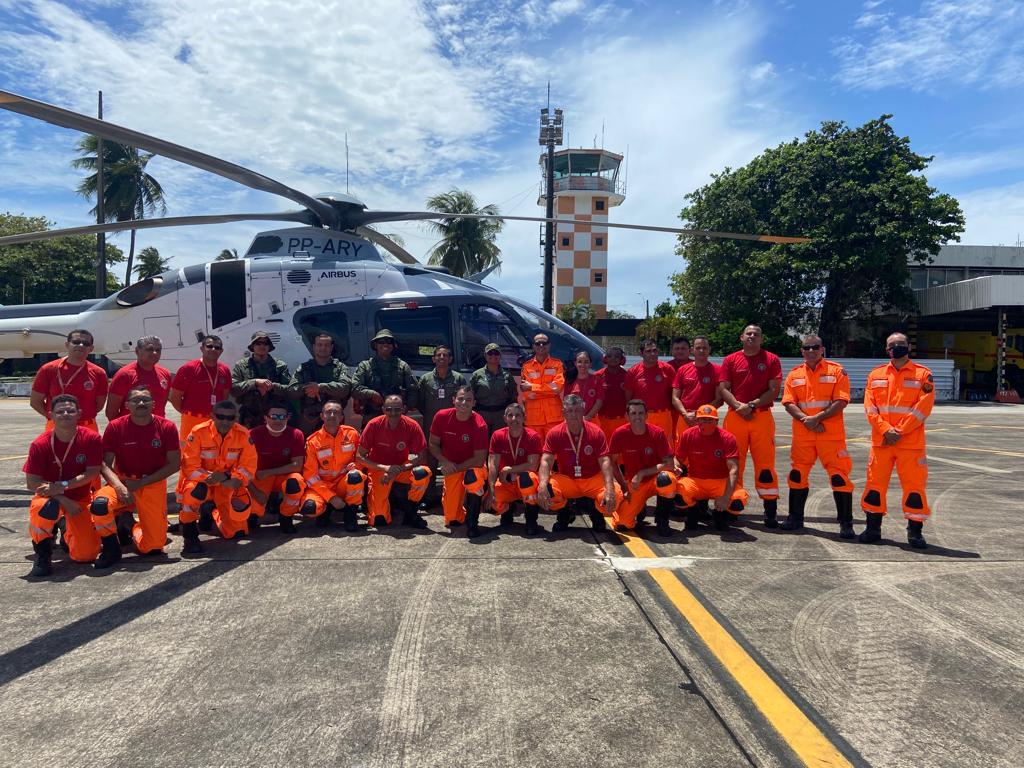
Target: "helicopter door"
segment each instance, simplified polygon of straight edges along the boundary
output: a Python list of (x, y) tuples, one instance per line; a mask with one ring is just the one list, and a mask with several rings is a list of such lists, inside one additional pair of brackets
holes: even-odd
[(207, 321), (210, 332), (224, 331), (236, 328), (250, 320), (252, 312), (252, 298), (249, 283), (249, 271), (251, 262), (247, 259), (236, 259), (210, 263), (206, 265), (207, 290), (206, 299)]
[(376, 330), (387, 329), (393, 333), (398, 345), (396, 354), (418, 372), (431, 370), (434, 366), (432, 358), (434, 348), (439, 345), (452, 346), (451, 310), (448, 306), (432, 300), (430, 305), (420, 305), (414, 301), (390, 305), (386, 304), (377, 310), (374, 318)]

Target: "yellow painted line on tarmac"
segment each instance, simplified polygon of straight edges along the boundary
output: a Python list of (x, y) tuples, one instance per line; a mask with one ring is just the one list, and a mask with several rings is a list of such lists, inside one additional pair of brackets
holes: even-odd
[[(652, 568), (648, 572), (671, 602), (780, 735), (807, 766), (853, 766), (843, 754), (802, 710), (757, 663), (735, 638), (726, 630), (670, 569)], [(657, 556), (644, 540), (627, 532), (616, 532), (629, 551), (637, 558), (653, 558)], [(610, 528), (612, 520), (605, 518)]]
[(0, 461), (14, 460), (19, 459), (27, 458), (27, 454), (25, 455), (17, 455), (0, 457)]
[(1020, 452), (1005, 451), (994, 449), (975, 448), (971, 447), (952, 445), (946, 445), (930, 443), (926, 446), (928, 450), (935, 448), (947, 450), (957, 450), (962, 451), (983, 453), (1020, 458), (1024, 458), (1024, 453)]
[(1024, 426), (994, 425), (966, 424), (961, 426), (961, 428), (976, 429), (1002, 429), (1024, 431)]

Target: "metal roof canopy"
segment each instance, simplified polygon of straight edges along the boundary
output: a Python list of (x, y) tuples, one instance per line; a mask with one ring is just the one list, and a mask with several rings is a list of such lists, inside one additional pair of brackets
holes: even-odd
[(999, 307), (1011, 307), (1024, 306), (1024, 275), (991, 275), (950, 283), (946, 285), (916, 290), (915, 293), (922, 316), (946, 314)]

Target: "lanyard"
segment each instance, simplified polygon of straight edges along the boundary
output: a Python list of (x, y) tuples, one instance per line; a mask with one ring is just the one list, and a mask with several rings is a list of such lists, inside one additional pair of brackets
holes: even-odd
[(63, 466), (74, 444), (77, 433), (70, 441), (62, 457), (58, 457), (55, 445), (55, 428), (51, 433), (50, 445), (54, 458), (58, 465), (59, 469), (59, 474), (63, 474)]
[(211, 390), (211, 397), (215, 396), (216, 383), (219, 379), (219, 367), (215, 367), (216, 372), (212, 377), (207, 367), (201, 363), (201, 366), (209, 382)]
[(508, 432), (508, 436), (510, 447), (512, 451), (512, 465), (515, 466), (517, 464), (519, 447), (525, 434), (525, 429), (523, 434), (515, 444), (512, 443), (512, 438), (511, 431)]
[(580, 434), (579, 440), (574, 443), (571, 433), (568, 429), (566, 430), (575, 456), (575, 468), (578, 472), (581, 466), (579, 458), (579, 453), (586, 430), (585, 424)]
[(66, 387), (68, 387), (87, 366), (83, 362), (83, 365), (79, 366), (73, 375), (65, 382), (61, 375), (60, 366), (57, 367), (57, 378), (61, 394), (66, 393)]

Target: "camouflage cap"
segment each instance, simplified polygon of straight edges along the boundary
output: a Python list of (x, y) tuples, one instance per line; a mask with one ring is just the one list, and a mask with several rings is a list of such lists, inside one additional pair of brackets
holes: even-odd
[(500, 346), (496, 343), (488, 343), (484, 348), (484, 354), (494, 351), (495, 352), (501, 352)]
[(386, 329), (382, 329), (371, 339), (370, 346), (375, 349), (377, 341), (388, 340), (394, 345), (397, 346), (397, 340), (390, 330)]

